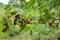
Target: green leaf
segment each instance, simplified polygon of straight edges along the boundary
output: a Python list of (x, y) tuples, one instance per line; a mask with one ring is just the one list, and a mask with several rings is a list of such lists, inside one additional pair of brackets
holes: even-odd
[(50, 29), (49, 28), (49, 27), (44, 24), (37, 24), (35, 28), (36, 31), (44, 35), (47, 35)]
[(2, 32), (2, 30), (6, 27), (1, 25), (0, 25), (0, 32)]
[(26, 8), (28, 8), (32, 6), (34, 4), (35, 0), (29, 0), (31, 1), (27, 4)]
[(4, 5), (0, 3), (0, 25), (2, 23), (3, 17), (5, 14)]
[(7, 19), (8, 27), (9, 25), (9, 30), (10, 34), (13, 34), (14, 36), (15, 32), (15, 27), (11, 19)]
[(20, 31), (24, 30), (26, 27), (26, 23), (23, 23)]

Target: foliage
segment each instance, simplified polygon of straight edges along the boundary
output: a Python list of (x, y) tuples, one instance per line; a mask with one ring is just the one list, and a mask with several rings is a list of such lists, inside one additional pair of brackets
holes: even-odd
[[(33, 36), (35, 32), (39, 35), (37, 36), (41, 36), (38, 34), (46, 35), (44, 36), (48, 35), (52, 34), (51, 35), (55, 33), (56, 31), (56, 30), (60, 29), (60, 0), (31, 0), (27, 2), (26, 0), (10, 0), (8, 4), (9, 5), (5, 5), (1, 3), (0, 4), (0, 33), (5, 33), (6, 34), (7, 33), (9, 37), (10, 34), (10, 36), (20, 33), (24, 32), (24, 33), (29, 31), (30, 35)], [(8, 27), (8, 29), (6, 25), (7, 24), (4, 25), (4, 17), (6, 19), (5, 23), (6, 23), (7, 23)], [(6, 26), (7, 30), (8, 31), (2, 32), (2, 31)]]

